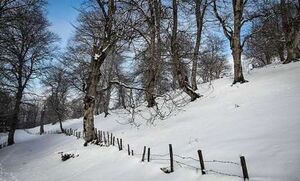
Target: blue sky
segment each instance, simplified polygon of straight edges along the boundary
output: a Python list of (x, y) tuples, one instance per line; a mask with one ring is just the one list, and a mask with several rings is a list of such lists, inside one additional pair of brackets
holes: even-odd
[(69, 38), (71, 38), (72, 35), (74, 31), (74, 29), (71, 24), (75, 24), (78, 14), (78, 10), (77, 12), (76, 8), (79, 8), (83, 0), (48, 0), (47, 10), (48, 12), (47, 17), (48, 15), (48, 20), (50, 21), (51, 25), (50, 29), (55, 33), (61, 38), (60, 45), (61, 49), (65, 47)]

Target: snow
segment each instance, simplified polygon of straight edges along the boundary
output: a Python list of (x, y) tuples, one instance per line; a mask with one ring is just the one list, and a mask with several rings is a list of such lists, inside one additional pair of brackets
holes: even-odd
[[(151, 148), (151, 153), (160, 154), (168, 154), (168, 144), (172, 143), (174, 154), (190, 157), (197, 158), (197, 150), (201, 149), (205, 160), (222, 160), (234, 162), (239, 162), (239, 155), (245, 156), (251, 181), (300, 181), (300, 175), (300, 118), (299, 108), (300, 104), (300, 63), (293, 63), (286, 65), (272, 65), (265, 68), (255, 69), (245, 76), (250, 83), (231, 85), (232, 78), (225, 78), (214, 81), (210, 84), (199, 85), (199, 92), (203, 97), (174, 112), (170, 118), (160, 121), (156, 121), (154, 125), (145, 124), (145, 120), (138, 117), (136, 121), (142, 124), (138, 129), (130, 124), (119, 124), (118, 122), (125, 123), (128, 117), (124, 114), (118, 114), (121, 110), (115, 111), (105, 119), (102, 115), (96, 117), (95, 124), (98, 129), (111, 132), (116, 136), (122, 138), (125, 146), (129, 143), (135, 154), (141, 154), (144, 145)], [(242, 178), (210, 173), (202, 176), (200, 171), (186, 167), (181, 167), (175, 163), (175, 173), (165, 174), (159, 169), (168, 166), (168, 161), (154, 161), (141, 163), (141, 155), (128, 156), (126, 151), (119, 152), (116, 147), (105, 147), (93, 146), (83, 147), (83, 140), (61, 135), (31, 135), (22, 130), (18, 130), (15, 145), (0, 149), (0, 180), (50, 180), (128, 180), (132, 181), (149, 180), (178, 181), (182, 180), (221, 181), (240, 181)], [(242, 176), (240, 165), (205, 162), (206, 169), (218, 171)], [(64, 128), (82, 129), (82, 119), (75, 119), (64, 122)], [(62, 162), (58, 153), (62, 151), (70, 153), (80, 154), (78, 157)], [(186, 160), (176, 157), (174, 159), (199, 167), (198, 163), (191, 160)], [(45, 130), (57, 130), (60, 125), (45, 125)], [(32, 128), (30, 132), (38, 132), (39, 128)], [(140, 108), (142, 112), (146, 112), (145, 108)]]
[(100, 56), (100, 55), (96, 53), (94, 56), (94, 59), (97, 60)]

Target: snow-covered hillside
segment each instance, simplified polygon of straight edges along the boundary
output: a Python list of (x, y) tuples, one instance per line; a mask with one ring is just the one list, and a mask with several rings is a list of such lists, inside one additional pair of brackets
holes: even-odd
[[(101, 115), (96, 117), (95, 124), (98, 129), (114, 133), (118, 137), (122, 137), (126, 146), (128, 142), (136, 154), (141, 153), (144, 146), (150, 147), (152, 153), (159, 154), (168, 153), (168, 144), (172, 143), (175, 154), (197, 158), (197, 150), (201, 148), (205, 160), (223, 160), (235, 162), (239, 162), (239, 155), (245, 155), (251, 181), (269, 181), (273, 180), (284, 181), (295, 181), (300, 180), (300, 78), (300, 63), (293, 63), (286, 65), (271, 65), (266, 68), (256, 69), (246, 76), (250, 83), (231, 86), (232, 79), (225, 78), (214, 81), (211, 85), (200, 85), (200, 93), (204, 95), (201, 99), (189, 104), (168, 119), (155, 122), (155, 127), (144, 124), (137, 128), (128, 124), (119, 124), (126, 121), (125, 116), (114, 113), (105, 118)], [(116, 147), (105, 147), (93, 146), (83, 147), (83, 140), (61, 135), (31, 135), (20, 129), (16, 135), (17, 144), (0, 150), (0, 180), (26, 180), (30, 181), (47, 180), (84, 180), (151, 181), (155, 180), (190, 181), (196, 180), (213, 181), (243, 180), (242, 178), (210, 173), (202, 177), (200, 171), (175, 163), (175, 172), (171, 174), (164, 174), (159, 168), (168, 166), (168, 161), (157, 161), (153, 160), (149, 163), (140, 163), (141, 157), (137, 155), (133, 157), (127, 155), (127, 151), (119, 152)], [(213, 170), (243, 176), (239, 165), (206, 162), (206, 167)], [(65, 121), (64, 128), (82, 129), (82, 119)], [(59, 151), (79, 154), (79, 156), (62, 163), (60, 159)], [(58, 125), (46, 125), (46, 130), (58, 130)], [(199, 163), (189, 160), (184, 161), (199, 168)], [(33, 128), (30, 132), (38, 132), (38, 128)]]

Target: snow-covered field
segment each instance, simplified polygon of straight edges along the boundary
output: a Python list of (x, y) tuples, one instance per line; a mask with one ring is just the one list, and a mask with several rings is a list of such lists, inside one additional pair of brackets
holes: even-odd
[[(257, 181), (300, 181), (300, 67), (300, 62), (286, 65), (272, 65), (265, 68), (257, 69), (245, 75), (249, 83), (230, 86), (232, 81), (229, 77), (214, 81), (211, 85), (200, 85), (200, 93), (204, 95), (201, 99), (189, 104), (168, 119), (161, 121), (156, 121), (154, 127), (143, 123), (138, 129), (130, 124), (119, 124), (119, 122), (126, 122), (125, 116), (114, 113), (104, 119), (102, 115), (96, 117), (95, 123), (97, 128), (106, 131), (112, 132), (115, 136), (123, 138), (125, 146), (128, 142), (136, 154), (142, 153), (143, 146), (151, 147), (151, 153), (160, 154), (168, 153), (168, 144), (173, 143), (174, 154), (197, 158), (197, 150), (201, 148), (205, 160), (223, 160), (235, 162), (239, 162), (239, 156), (244, 154), (247, 163), (250, 180)], [(141, 156), (128, 156), (126, 151), (119, 152), (116, 147), (105, 147), (93, 146), (83, 147), (83, 140), (61, 135), (31, 135), (20, 129), (16, 135), (17, 144), (0, 150), (0, 180), (19, 180), (23, 181), (54, 180), (88, 180), (147, 181), (160, 180), (165, 181), (169, 180), (176, 181), (216, 181), (243, 180), (242, 178), (211, 173), (202, 176), (200, 171), (175, 163), (175, 173), (165, 174), (159, 168), (168, 166), (168, 161), (159, 161), (153, 160), (149, 163), (141, 163)], [(206, 162), (206, 169), (242, 176), (241, 166), (233, 164)], [(82, 119), (77, 120), (69, 120), (64, 123), (65, 128), (82, 129)], [(60, 161), (60, 151), (78, 154), (80, 156), (64, 162)], [(190, 160), (185, 160), (175, 157), (178, 160), (199, 168), (199, 163)], [(46, 125), (46, 130), (58, 130), (58, 125)], [(30, 132), (38, 132), (38, 128), (33, 128)], [(137, 122), (144, 122), (138, 118)]]

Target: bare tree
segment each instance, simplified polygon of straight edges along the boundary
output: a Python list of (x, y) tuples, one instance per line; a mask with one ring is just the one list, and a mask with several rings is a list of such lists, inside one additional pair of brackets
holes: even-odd
[(14, 108), (11, 121), (9, 125), (10, 129), (9, 131), (8, 142), (9, 145), (14, 144), (14, 135), (19, 119), (18, 119), (24, 91), (32, 79), (34, 79), (43, 69), (43, 62), (50, 59), (53, 55), (55, 48), (53, 44), (57, 39), (55, 35), (48, 30), (49, 24), (43, 12), (44, 2), (39, 0), (35, 1), (30, 1), (32, 4), (23, 8), (17, 8), (15, 11), (11, 12), (15, 20), (11, 22), (11, 26), (7, 26), (1, 29), (0, 37), (1, 41), (0, 48), (2, 51), (0, 59), (4, 65), (4, 71), (0, 72), (3, 79), (3, 87), (8, 90), (12, 91), (15, 99)]
[(201, 56), (199, 64), (199, 74), (202, 79), (204, 83), (212, 81), (212, 80), (220, 78), (221, 76), (226, 74), (230, 68), (226, 59), (226, 57), (224, 53), (224, 40), (219, 37), (215, 35), (209, 35), (207, 39), (205, 41), (206, 43), (203, 51), (201, 54)]
[(179, 48), (178, 50), (179, 45), (177, 33), (178, 33), (178, 17), (177, 8), (178, 10), (177, 0), (173, 0), (172, 2), (173, 14), (173, 22), (171, 40), (171, 55), (174, 67), (173, 70), (175, 73), (179, 85), (182, 90), (190, 96), (192, 102), (201, 96), (195, 92), (189, 84), (188, 82), (188, 78), (185, 71), (184, 70), (184, 66), (183, 66), (179, 56)]
[[(247, 82), (244, 78), (243, 73), (241, 60), (241, 56), (243, 51), (243, 48), (246, 42), (251, 36), (251, 34), (249, 34), (242, 39), (241, 35), (243, 26), (250, 22), (256, 18), (262, 16), (261, 12), (255, 7), (259, 7), (260, 5), (258, 1), (253, 1), (251, 4), (249, 0), (235, 0), (229, 1), (213, 0), (213, 10), (217, 19), (222, 27), (225, 37), (229, 40), (234, 66), (234, 77), (233, 84), (238, 82), (242, 83)], [(232, 11), (233, 12), (229, 11), (228, 3), (231, 4)], [(220, 5), (223, 9), (227, 9), (221, 13), (220, 13)], [(263, 3), (265, 2), (260, 2)]]
[[(107, 4), (101, 0), (97, 1), (99, 16), (104, 18), (100, 20), (104, 23), (102, 24), (104, 28), (98, 30), (98, 35), (99, 37), (95, 37), (92, 49), (92, 53), (88, 76), (86, 83), (84, 103), (83, 132), (84, 130), (85, 147), (89, 141), (90, 142), (95, 139), (94, 126), (94, 118), (95, 102), (95, 98), (97, 94), (97, 85), (99, 81), (100, 76), (100, 68), (103, 63), (114, 45), (115, 45), (117, 39), (116, 39), (114, 27), (115, 15), (116, 8), (114, 0), (109, 0)], [(85, 33), (91, 33), (90, 31)], [(88, 26), (90, 24), (85, 24)]]
[(196, 32), (196, 39), (193, 56), (192, 59), (192, 69), (191, 80), (192, 88), (193, 90), (197, 90), (197, 68), (198, 62), (199, 56), (198, 58), (200, 46), (201, 41), (202, 31), (204, 23), (204, 19), (207, 7), (208, 7), (208, 0), (195, 0), (195, 15), (197, 27)]
[(67, 117), (67, 98), (69, 91), (71, 85), (69, 80), (64, 69), (60, 68), (62, 66), (58, 64), (58, 65), (54, 66), (47, 70), (47, 73), (45, 73), (42, 83), (49, 89), (47, 90), (50, 94), (46, 101), (47, 108), (46, 111), (52, 110), (53, 114), (50, 115), (54, 121), (54, 123), (59, 122), (60, 126), (61, 132), (64, 132), (63, 125), (62, 127), (62, 123)]
[(300, 32), (300, 1), (298, 0), (298, 2), (295, 0), (281, 0), (280, 3), (281, 8), (282, 24), (283, 29), (285, 36), (285, 40), (287, 52), (287, 57), (284, 63), (289, 63), (293, 61), (296, 61), (299, 57), (300, 59), (300, 50), (299, 46)]

